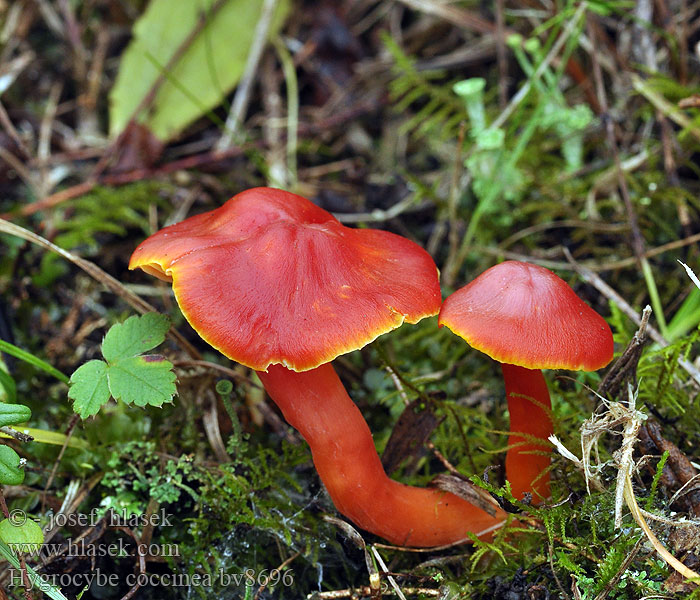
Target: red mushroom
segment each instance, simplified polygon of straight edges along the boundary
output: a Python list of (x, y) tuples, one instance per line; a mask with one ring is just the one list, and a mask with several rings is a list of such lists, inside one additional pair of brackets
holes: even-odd
[(439, 326), (445, 325), (475, 348), (500, 362), (503, 371), (511, 425), (506, 458), (506, 477), (510, 481), (513, 495), (520, 499), (525, 492), (531, 492), (536, 500), (548, 497), (550, 453), (547, 438), (552, 434), (551, 401), (545, 380), (540, 369), (597, 370), (608, 364), (613, 357), (613, 341), (611, 331), (605, 320), (580, 299), (564, 281), (545, 268), (522, 262), (508, 261), (492, 267), (446, 299), (440, 312)]
[(430, 256), (413, 242), (385, 231), (345, 228), (331, 215), (300, 196), (270, 188), (256, 188), (237, 195), (220, 208), (163, 229), (144, 241), (135, 251), (129, 265), (173, 282), (174, 294), (185, 317), (202, 338), (229, 358), (256, 370), (267, 391), (290, 424), (298, 429), (310, 446), (317, 471), (337, 509), (360, 527), (397, 544), (430, 547), (464, 540), (471, 532), (481, 535), (501, 526), (506, 516), (499, 510), (494, 517), (453, 494), (404, 485), (387, 477), (377, 456), (370, 430), (329, 362), (339, 355), (361, 347), (405, 322), (414, 323), (438, 312), (441, 300), (436, 268)]

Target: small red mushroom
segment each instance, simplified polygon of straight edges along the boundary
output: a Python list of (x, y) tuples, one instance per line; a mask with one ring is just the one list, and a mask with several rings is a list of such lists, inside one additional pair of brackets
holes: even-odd
[(498, 509), (493, 516), (451, 493), (408, 486), (390, 479), (384, 472), (368, 426), (329, 362), (339, 355), (358, 349), (405, 322), (414, 323), (438, 312), (441, 301), (437, 270), (429, 254), (411, 241), (389, 232), (345, 227), (328, 213), (304, 198), (278, 189), (258, 188), (240, 193), (220, 208), (163, 229), (145, 240), (134, 252), (129, 265), (172, 282), (174, 293), (183, 314), (203, 339), (231, 359), (256, 370), (266, 390), (291, 425), (298, 429), (310, 446), (317, 471), (337, 509), (360, 527), (396, 544), (429, 547), (462, 541), (471, 533), (486, 535), (503, 524), (506, 515)]
[(448, 297), (441, 308), (439, 322), (467, 341), (471, 346), (500, 362), (503, 372), (510, 416), (511, 430), (506, 457), (506, 477), (510, 482), (513, 495), (520, 500), (525, 492), (531, 492), (536, 501), (549, 497), (549, 479), (550, 449), (547, 439), (553, 432), (550, 395), (540, 369), (597, 370), (607, 365), (613, 357), (613, 340), (611, 330), (603, 318), (594, 311), (561, 279), (546, 268), (518, 261), (507, 261), (488, 269), (471, 282)]

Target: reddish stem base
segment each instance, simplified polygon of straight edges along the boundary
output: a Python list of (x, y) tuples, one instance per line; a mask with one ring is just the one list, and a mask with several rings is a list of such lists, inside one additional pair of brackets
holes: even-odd
[[(503, 372), (510, 416), (510, 435), (508, 441), (509, 449), (506, 455), (506, 477), (511, 484), (512, 492), (515, 498), (522, 499), (524, 492), (532, 493), (534, 503), (550, 497), (548, 470), (551, 460), (550, 454), (551, 446), (547, 439), (553, 432), (550, 397), (545, 380), (540, 370), (532, 370), (508, 364), (501, 364)], [(518, 433), (527, 434), (526, 438)]]
[(298, 430), (309, 444), (316, 468), (337, 509), (359, 527), (398, 545), (425, 547), (439, 546), (464, 540), (470, 532), (486, 537), (505, 521), (506, 515), (499, 509), (494, 517), (455, 495), (437, 490), (406, 486), (387, 477), (375, 449), (371, 433), (359, 410), (350, 398), (331, 365), (325, 364), (311, 371), (296, 373), (278, 365), (258, 374), (266, 390), (290, 424)]

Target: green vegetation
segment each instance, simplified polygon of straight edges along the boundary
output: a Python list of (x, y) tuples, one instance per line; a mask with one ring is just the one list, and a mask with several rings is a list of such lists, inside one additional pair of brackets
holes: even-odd
[[(0, 109), (0, 344), (0, 588), (11, 598), (23, 598), (26, 573), (33, 597), (70, 598), (281, 598), (378, 597), (376, 590), (407, 598), (632, 600), (641, 598), (700, 599), (699, 588), (679, 575), (652, 545), (623, 497), (625, 473), (643, 517), (664, 548), (696, 572), (700, 571), (700, 494), (697, 490), (700, 295), (679, 260), (699, 274), (700, 85), (696, 49), (698, 29), (696, 8), (661, 0), (644, 13), (645, 2), (504, 3), (443, 2), (313, 3), (279, 3), (248, 85), (240, 145), (217, 143), (232, 134), (226, 122), (240, 89), (226, 93), (243, 75), (249, 40), (229, 55), (219, 48), (231, 40), (216, 11), (202, 10), (179, 22), (178, 41), (162, 40), (158, 61), (128, 49), (129, 63), (118, 64), (133, 28), (148, 29), (147, 1), (0, 4), (5, 81)], [(559, 447), (552, 464), (552, 499), (538, 507), (513, 497), (502, 475), (509, 423), (500, 374), (495, 364), (430, 319), (400, 329), (334, 363), (369, 424), (381, 455), (405, 407), (433, 410), (438, 420), (428, 440), (407, 454), (392, 476), (412, 485), (426, 485), (450, 466), (501, 503), (514, 519), (491, 540), (423, 553), (390, 547), (343, 522), (320, 484), (307, 445), (283, 421), (251, 372), (226, 360), (197, 337), (185, 322), (168, 286), (127, 270), (129, 254), (154, 229), (215, 207), (244, 188), (299, 179), (294, 190), (357, 226), (383, 228), (406, 236), (426, 247), (439, 267), (445, 296), (502, 259), (528, 260), (554, 270), (612, 325), (619, 362), (599, 373), (547, 374)], [(175, 71), (159, 82), (157, 68), (179, 51), (203, 78), (233, 65), (216, 91)], [(246, 18), (235, 25), (248, 33), (273, 2), (206, 2), (230, 19), (236, 4), (246, 7)], [(653, 306), (644, 344), (635, 345), (642, 308)], [(153, 73), (133, 91), (125, 83), (146, 67)], [(183, 89), (200, 103), (169, 104)], [(143, 131), (126, 126), (137, 106)], [(624, 440), (632, 440), (631, 463), (624, 463)], [(85, 539), (87, 556), (69, 544)]]

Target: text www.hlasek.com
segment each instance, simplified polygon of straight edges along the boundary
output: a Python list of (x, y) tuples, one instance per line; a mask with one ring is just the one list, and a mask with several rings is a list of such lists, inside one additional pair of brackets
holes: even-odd
[[(218, 573), (190, 574), (182, 573), (178, 574), (170, 573), (130, 573), (123, 577), (115, 573), (105, 573), (99, 569), (89, 573), (71, 573), (44, 575), (44, 582), (37, 581), (37, 586), (44, 590), (48, 584), (58, 587), (76, 586), (81, 587), (90, 587), (93, 583), (100, 587), (117, 587), (122, 581), (129, 587), (139, 586), (184, 587), (211, 587), (215, 585), (228, 586), (265, 587), (274, 588), (280, 585), (290, 587), (294, 582), (293, 570), (282, 570), (274, 569), (257, 571), (249, 567), (240, 573), (227, 573), (221, 568)], [(10, 569), (10, 586), (24, 586), (23, 573), (18, 569)], [(34, 586), (30, 582), (30, 588)]]
[(13, 543), (7, 545), (15, 552), (47, 559), (54, 556), (83, 557), (119, 557), (131, 555), (170, 557), (180, 557), (178, 544), (139, 544), (135, 547), (121, 539), (113, 543), (90, 543), (83, 540), (75, 542), (70, 538), (65, 544), (55, 544), (45, 543), (41, 544)]

